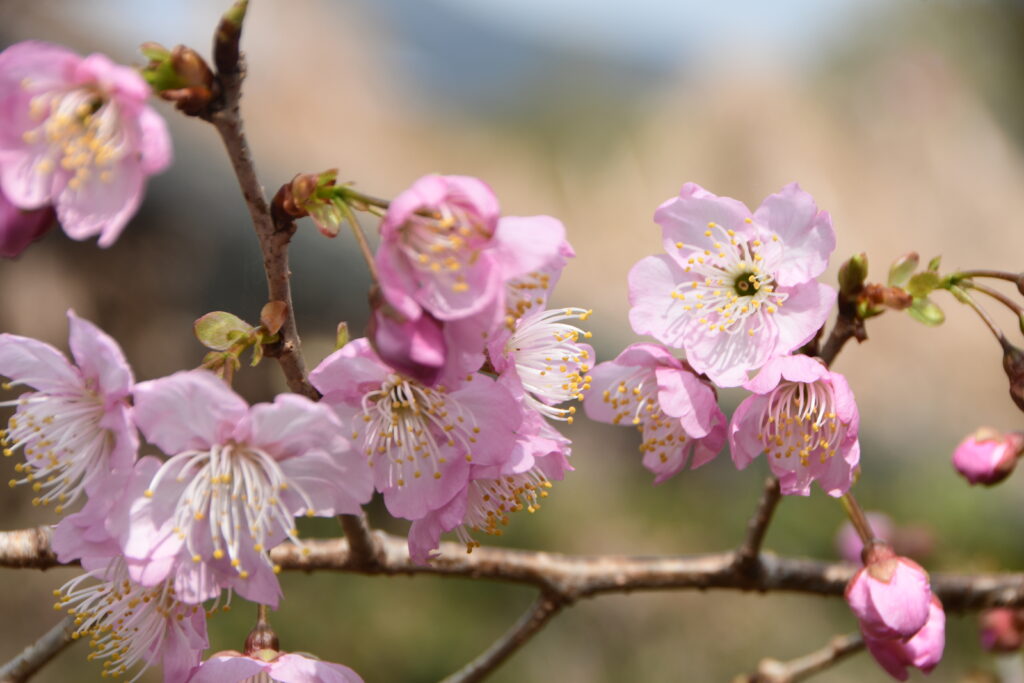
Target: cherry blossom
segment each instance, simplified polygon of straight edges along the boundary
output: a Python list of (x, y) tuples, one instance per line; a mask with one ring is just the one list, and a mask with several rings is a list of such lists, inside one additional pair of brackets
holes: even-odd
[(884, 669), (897, 680), (904, 681), (910, 678), (906, 667), (914, 667), (925, 673), (931, 672), (941, 660), (943, 654), (945, 641), (945, 614), (940, 601), (936, 596), (932, 595), (928, 607), (928, 617), (924, 626), (909, 639), (877, 639), (866, 634), (864, 639), (868, 650), (880, 665)]
[(339, 664), (318, 660), (306, 655), (280, 652), (268, 649), (246, 654), (229, 651), (218, 653), (205, 661), (192, 673), (187, 683), (236, 683), (244, 681), (273, 681), (281, 683), (363, 683), (363, 679), (350, 668)]
[(920, 631), (928, 618), (931, 592), (928, 574), (916, 563), (906, 557), (898, 556), (886, 543), (875, 543), (868, 552), (865, 564), (854, 576), (846, 587), (845, 596), (864, 633), (875, 638), (907, 638)]

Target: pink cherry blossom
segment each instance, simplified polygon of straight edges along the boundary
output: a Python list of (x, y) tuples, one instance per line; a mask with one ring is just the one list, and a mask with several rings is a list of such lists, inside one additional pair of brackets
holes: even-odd
[(323, 402), (333, 407), (345, 426), (346, 434), (358, 445), (372, 466), (375, 485), (392, 515), (415, 520), (447, 504), (467, 486), (470, 465), (500, 465), (510, 457), (524, 413), (508, 390), (483, 374), (468, 375), (458, 386), (429, 387), (399, 373), (382, 362), (365, 339), (356, 339), (331, 355), (309, 374), (311, 383), (323, 394)]
[[(154, 476), (147, 491), (148, 509), (133, 511), (134, 516), (149, 520), (150, 528), (161, 529), (171, 520), (178, 534), (170, 540), (180, 562), (175, 586), (184, 602), (199, 602), (219, 593), (221, 588), (231, 588), (247, 599), (276, 606), (280, 591), (268, 550), (286, 538), (299, 543), (293, 517), (357, 513), (372, 494), (372, 480), (363, 460), (341, 435), (341, 426), (328, 408), (293, 394), (279, 395), (273, 403), (250, 406), (213, 374), (199, 369), (136, 385), (134, 393), (136, 422), (148, 441), (171, 457)], [(130, 560), (140, 562), (168, 554), (166, 536), (143, 534), (125, 549)], [(163, 580), (162, 571), (150, 572), (146, 582)]]
[(992, 485), (1000, 482), (1010, 475), (1016, 465), (1017, 459), (1024, 449), (1024, 434), (1012, 432), (1004, 434), (987, 427), (978, 430), (963, 440), (954, 451), (952, 461), (957, 471), (972, 484)]
[(575, 319), (586, 321), (593, 312), (575, 307), (549, 310), (535, 310), (514, 321), (511, 329), (502, 329), (495, 333), (488, 345), (489, 357), (495, 371), (510, 378), (522, 389), (527, 406), (550, 418), (572, 423), (576, 407), (558, 407), (564, 402), (581, 399), (589, 388), (589, 372), (595, 357), (592, 347), (581, 342), (580, 338), (589, 338), (591, 334), (567, 322)]
[(655, 483), (661, 483), (687, 467), (697, 468), (711, 461), (721, 450), (725, 442), (726, 418), (718, 407), (714, 390), (660, 344), (640, 343), (627, 347), (615, 360), (598, 364), (592, 371), (591, 392), (584, 401), (585, 412), (591, 419), (607, 423), (636, 425), (644, 437), (640, 446), (644, 466), (656, 475)]
[(147, 667), (162, 662), (165, 683), (184, 683), (208, 646), (205, 611), (201, 605), (186, 604), (177, 599), (173, 586), (167, 580), (151, 587), (141, 586), (130, 578), (127, 567), (121, 558), (115, 558), (106, 568), (89, 572), (71, 580), (55, 593), (57, 600), (55, 607), (75, 615), (75, 638), (87, 637), (93, 650), (89, 659), (103, 659), (103, 677), (119, 677), (134, 671), (134, 682)]
[(649, 334), (668, 346), (685, 350), (688, 362), (699, 373), (706, 373), (719, 387), (742, 385), (749, 371), (758, 369), (773, 358), (787, 354), (809, 341), (825, 321), (836, 300), (836, 290), (816, 281), (836, 244), (829, 214), (818, 210), (813, 199), (794, 183), (767, 198), (754, 213), (737, 200), (712, 194), (690, 182), (681, 189), (680, 196), (664, 202), (655, 213), (655, 221), (662, 226), (665, 255), (647, 257), (635, 265), (629, 276), (632, 328), (639, 334)]
[(818, 360), (800, 354), (775, 359), (767, 363), (756, 377), (743, 385), (753, 393), (737, 407), (729, 427), (729, 441), (734, 463), (742, 470), (762, 451), (767, 454), (771, 471), (779, 478), (782, 494), (809, 495), (811, 482), (816, 481), (828, 495), (839, 497), (849, 489), (860, 454), (858, 435), (859, 415), (854, 397), (844, 377), (830, 370)]
[(865, 634), (865, 643), (869, 651), (879, 664), (884, 669), (897, 680), (904, 681), (909, 678), (907, 667), (914, 667), (928, 674), (941, 662), (945, 641), (945, 614), (940, 601), (932, 594), (929, 604), (927, 621), (924, 626), (909, 639), (878, 639)]
[(12, 378), (5, 388), (24, 385), (35, 389), (6, 404), (18, 406), (6, 429), (1, 432), (5, 456), (22, 449), (26, 462), (15, 467), (24, 476), (13, 483), (30, 483), (39, 494), (33, 503), (47, 505), (55, 502), (58, 513), (70, 507), (84, 494), (93, 492), (112, 470), (129, 470), (136, 457), (138, 438), (131, 420), (128, 399), (133, 383), (132, 372), (116, 342), (94, 325), (69, 311), (70, 346), (77, 365), (70, 364), (65, 356), (48, 344), (29, 338), (8, 334), (0, 334), (0, 374)]
[(859, 620), (862, 631), (870, 637), (881, 639), (891, 638), (904, 639), (911, 637), (923, 627), (928, 618), (931, 592), (928, 574), (918, 564), (907, 558), (896, 555), (889, 545), (878, 543), (869, 550), (865, 565), (856, 573), (847, 586), (845, 596), (850, 607)]
[(0, 257), (7, 258), (16, 258), (34, 241), (40, 238), (54, 225), (55, 217), (53, 210), (49, 206), (32, 210), (23, 210), (12, 204), (0, 189)]
[(82, 57), (58, 45), (26, 40), (0, 52), (0, 187), (14, 205), (27, 210), (52, 205), (66, 233), (78, 241), (98, 234), (100, 247), (111, 246), (140, 204), (146, 177), (167, 168), (171, 159), (170, 141), (164, 120), (146, 104), (150, 89), (136, 70), (116, 64), (100, 53)]
[(283, 653), (272, 650), (260, 650), (249, 655), (228, 651), (212, 656), (201, 664), (188, 679), (188, 683), (236, 683), (244, 681), (274, 681), (280, 683), (363, 683), (363, 679), (349, 667), (319, 660), (301, 654)]
[(496, 236), (505, 285), (505, 313), (507, 326), (530, 313), (544, 309), (551, 292), (569, 259), (575, 256), (573, 248), (565, 238), (565, 229), (561, 222), (552, 217), (540, 215), (528, 217), (504, 217), (499, 220)]

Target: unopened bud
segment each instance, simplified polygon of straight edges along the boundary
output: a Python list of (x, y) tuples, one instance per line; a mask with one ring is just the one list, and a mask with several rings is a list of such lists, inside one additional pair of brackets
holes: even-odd
[(896, 555), (890, 545), (883, 543), (873, 543), (864, 552), (865, 566), (855, 574), (846, 588), (845, 597), (851, 609), (859, 620), (862, 632), (868, 637), (886, 639), (903, 639), (911, 637), (921, 629), (928, 619), (931, 594), (928, 576), (924, 569), (908, 558)]
[(295, 218), (310, 216), (323, 235), (330, 237), (335, 237), (346, 217), (341, 198), (336, 196), (334, 189), (338, 169), (331, 169), (319, 174), (297, 174), (291, 182), (282, 188), (275, 200), (288, 215)]
[(868, 273), (868, 263), (866, 253), (861, 253), (853, 256), (841, 265), (838, 276), (838, 280), (840, 287), (840, 295), (844, 297), (851, 298), (856, 297), (862, 289), (863, 285)]
[(952, 461), (955, 469), (972, 484), (994, 485), (1008, 477), (1015, 467), (1017, 459), (1024, 448), (1024, 436), (1018, 433), (1010, 433), (1004, 434), (992, 428), (983, 427), (971, 434), (958, 445), (953, 454)]
[(1011, 398), (1020, 410), (1024, 411), (1024, 351), (1014, 346), (1003, 338), (999, 340), (1004, 350), (1003, 367), (1009, 381), (1009, 391)]
[(183, 45), (177, 46), (171, 51), (156, 43), (146, 43), (141, 46), (141, 51), (151, 61), (142, 69), (142, 75), (158, 95), (164, 99), (175, 103), (177, 108), (188, 115), (197, 115), (203, 111), (214, 97), (216, 88), (214, 75), (205, 61), (196, 51)]
[(265, 622), (259, 622), (248, 635), (245, 642), (245, 647), (244, 651), (246, 655), (253, 656), (260, 651), (269, 650), (276, 652), (280, 649), (278, 637), (269, 624)]

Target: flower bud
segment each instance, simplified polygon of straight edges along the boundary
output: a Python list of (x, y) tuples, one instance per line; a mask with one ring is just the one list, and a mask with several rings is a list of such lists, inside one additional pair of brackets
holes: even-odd
[(1024, 617), (1019, 610), (1002, 607), (984, 611), (979, 617), (980, 625), (979, 634), (982, 648), (990, 652), (1008, 653), (1020, 650), (1024, 636)]
[(4, 195), (0, 192), (0, 257), (7, 258), (16, 258), (34, 241), (38, 239), (54, 225), (55, 215), (51, 206), (32, 210), (22, 210), (10, 203)]
[(338, 169), (331, 169), (319, 174), (297, 174), (292, 181), (281, 188), (275, 201), (285, 213), (294, 218), (310, 216), (321, 233), (328, 237), (336, 237), (346, 216), (342, 205), (343, 200), (335, 195), (334, 190)]
[(924, 569), (910, 559), (896, 555), (889, 544), (877, 543), (865, 551), (865, 566), (856, 573), (847, 586), (845, 596), (865, 635), (877, 639), (908, 638), (918, 632), (928, 620), (931, 594), (928, 576)]
[(177, 108), (184, 113), (195, 116), (205, 110), (215, 95), (216, 85), (213, 73), (201, 56), (191, 48), (181, 45), (169, 50), (156, 43), (146, 43), (141, 46), (141, 51), (150, 61), (142, 70), (143, 77), (161, 98), (175, 103)]
[(441, 322), (425, 311), (415, 320), (409, 320), (396, 311), (375, 291), (376, 296), (370, 296), (373, 311), (369, 325), (367, 336), (378, 356), (394, 369), (428, 386), (433, 386), (438, 380), (445, 364), (447, 349)]
[(910, 280), (911, 276), (916, 269), (919, 263), (919, 255), (915, 252), (911, 252), (901, 256), (894, 261), (890, 268), (887, 284), (892, 287), (903, 287)]
[(1014, 432), (1003, 434), (992, 428), (983, 427), (971, 434), (958, 445), (953, 454), (952, 461), (956, 470), (972, 484), (994, 485), (1007, 478), (1014, 468), (1018, 457), (1024, 449), (1024, 435)]
[(890, 638), (874, 638), (865, 631), (864, 638), (866, 647), (882, 668), (899, 681), (904, 681), (908, 679), (907, 667), (914, 667), (928, 674), (941, 661), (945, 640), (945, 615), (941, 603), (935, 596), (931, 596), (928, 604), (927, 619), (924, 625), (909, 639)]
[(851, 298), (856, 297), (862, 289), (863, 285), (868, 273), (868, 263), (866, 253), (862, 253), (855, 255), (841, 265), (838, 275), (838, 280), (840, 287), (840, 295), (844, 297)]
[(1009, 380), (1009, 391), (1011, 398), (1020, 410), (1024, 411), (1024, 351), (1014, 346), (1003, 338), (1000, 342), (1004, 351), (1003, 364), (1004, 370)]

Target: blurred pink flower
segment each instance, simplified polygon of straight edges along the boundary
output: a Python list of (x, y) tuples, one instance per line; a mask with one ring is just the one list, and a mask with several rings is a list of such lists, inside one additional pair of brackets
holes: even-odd
[(171, 163), (171, 143), (164, 120), (145, 103), (151, 90), (136, 70), (116, 64), (100, 53), (82, 57), (58, 45), (26, 40), (0, 52), (0, 187), (14, 205), (27, 210), (52, 205), (67, 235), (79, 241), (98, 234), (100, 247), (111, 246), (139, 206), (147, 176), (161, 171)]
[(733, 461), (739, 469), (744, 469), (762, 451), (766, 453), (771, 471), (779, 478), (782, 494), (809, 495), (811, 482), (816, 481), (828, 495), (839, 497), (849, 489), (860, 454), (858, 438), (859, 415), (854, 397), (844, 377), (830, 370), (818, 360), (804, 355), (793, 355), (768, 361), (755, 378), (742, 385), (753, 393), (737, 407), (729, 427), (729, 440)]
[(637, 263), (629, 273), (630, 321), (636, 334), (649, 334), (670, 347), (684, 349), (689, 363), (699, 373), (706, 373), (717, 386), (737, 386), (746, 381), (748, 371), (757, 369), (773, 358), (790, 353), (810, 340), (825, 322), (836, 300), (836, 290), (814, 280), (822, 273), (835, 246), (835, 236), (828, 213), (818, 210), (812, 197), (794, 183), (765, 199), (753, 214), (740, 201), (711, 194), (696, 184), (686, 183), (678, 196), (663, 203), (655, 213), (655, 222), (662, 226), (665, 255), (650, 256)]
[(983, 427), (971, 434), (958, 445), (953, 453), (952, 462), (957, 471), (972, 484), (993, 485), (1000, 482), (1010, 475), (1016, 465), (1017, 459), (1024, 448), (1024, 434), (1013, 432), (1002, 433), (992, 428)]
[[(198, 602), (217, 595), (221, 588), (231, 588), (247, 599), (276, 606), (280, 590), (268, 551), (287, 537), (299, 544), (293, 517), (358, 513), (372, 495), (372, 477), (364, 461), (341, 435), (342, 428), (329, 408), (294, 394), (279, 394), (272, 404), (259, 404), (251, 407), (213, 374), (198, 369), (139, 384), (134, 390), (136, 422), (148, 441), (170, 456), (153, 478), (146, 493), (147, 510), (133, 510), (133, 518), (149, 518), (152, 529), (161, 529), (172, 519), (180, 565), (148, 574), (147, 583), (163, 580), (162, 574), (173, 569), (179, 574), (176, 586), (185, 602)], [(131, 560), (143, 561), (168, 541), (162, 534), (140, 535), (125, 550)]]
[(366, 339), (356, 339), (331, 355), (310, 373), (310, 381), (323, 395), (322, 402), (332, 407), (341, 419), (347, 435), (354, 441), (370, 463), (377, 491), (381, 491), (390, 514), (413, 521), (444, 506), (467, 486), (470, 464), (501, 465), (509, 459), (524, 412), (507, 389), (483, 374), (471, 374), (457, 385), (429, 387), (400, 374), (380, 360)]
[(32, 210), (23, 210), (12, 204), (0, 189), (0, 257), (7, 258), (16, 258), (34, 241), (38, 239), (54, 226), (55, 216), (52, 208), (48, 206)]
[(1003, 607), (999, 607), (986, 610), (979, 616), (980, 628), (979, 636), (982, 648), (990, 652), (1007, 653), (1019, 650), (1024, 642), (1024, 619), (1019, 609)]
[(638, 343), (627, 347), (615, 360), (598, 364), (591, 372), (591, 391), (583, 403), (589, 419), (612, 424), (635, 424), (644, 436), (640, 446), (644, 466), (656, 475), (655, 483), (660, 483), (687, 467), (696, 468), (711, 461), (721, 451), (726, 439), (726, 418), (718, 406), (714, 390), (667, 350), (658, 344)]
[(70, 332), (69, 343), (77, 365), (73, 365), (55, 348), (37, 340), (9, 334), (0, 334), (0, 374), (13, 380), (4, 387), (27, 385), (35, 389), (4, 405), (18, 406), (6, 429), (0, 432), (5, 456), (21, 448), (27, 462), (14, 468), (25, 476), (14, 483), (30, 483), (40, 495), (32, 502), (45, 505), (55, 503), (58, 513), (74, 504), (83, 494), (90, 494), (114, 471), (130, 469), (136, 457), (138, 438), (130, 416), (128, 399), (133, 383), (133, 374), (116, 342), (93, 324), (68, 311)]
[[(862, 551), (864, 546), (863, 542), (850, 522), (846, 521), (841, 526), (836, 536), (836, 547), (839, 555), (848, 562), (858, 564), (862, 563)], [(895, 532), (895, 526), (892, 520), (888, 515), (878, 512), (867, 512), (866, 515), (876, 538), (883, 541), (892, 543)]]
[(940, 662), (944, 651), (945, 635), (945, 614), (939, 599), (932, 594), (929, 604), (927, 620), (923, 627), (908, 639), (880, 639), (864, 634), (865, 644), (880, 666), (897, 680), (904, 681), (909, 678), (907, 667), (915, 667), (925, 673), (930, 673)]
[(861, 629), (867, 636), (883, 639), (887, 638), (906, 639), (918, 632), (924, 625), (929, 615), (929, 603), (931, 592), (928, 575), (920, 565), (905, 557), (897, 556), (890, 546), (879, 542), (869, 550), (865, 565), (856, 573), (847, 586), (845, 593), (846, 600), (860, 623)]
[(204, 661), (192, 674), (187, 683), (236, 683), (244, 681), (274, 681), (280, 683), (363, 683), (363, 679), (354, 670), (342, 665), (318, 660), (301, 654), (283, 653), (272, 650), (263, 650), (247, 655), (231, 651), (219, 653)]

